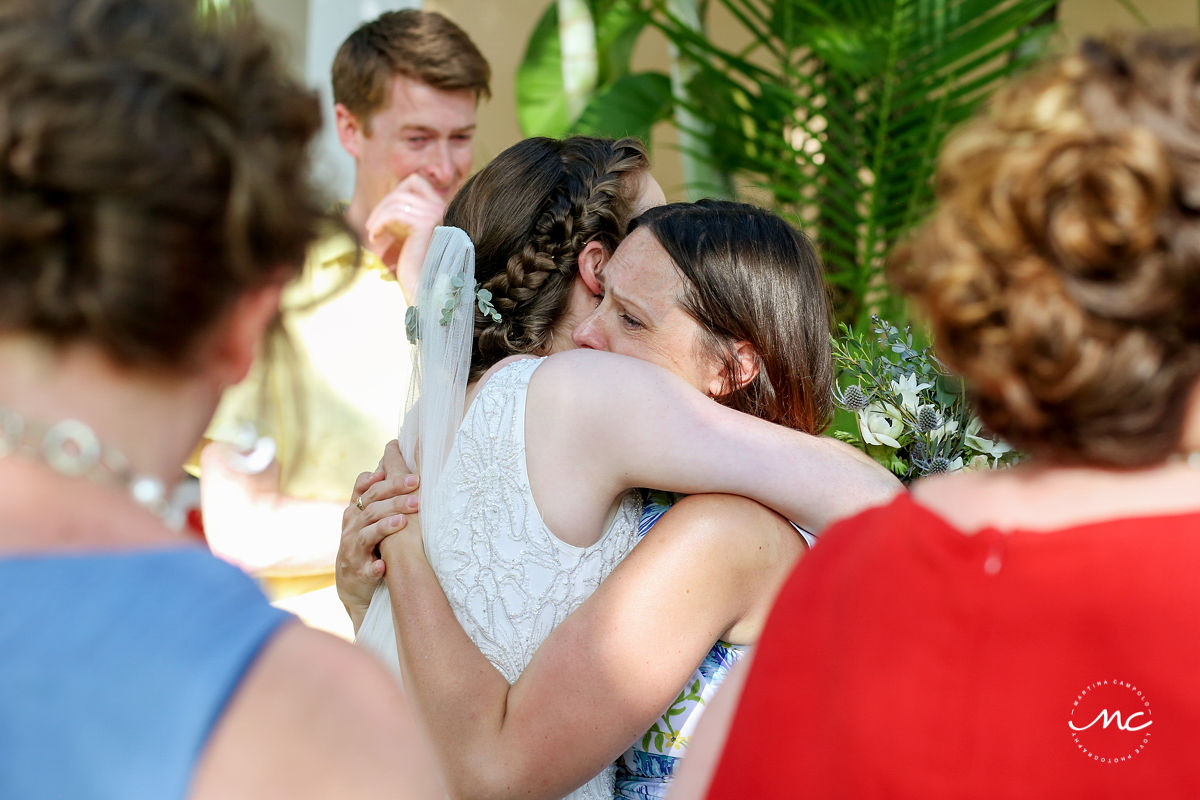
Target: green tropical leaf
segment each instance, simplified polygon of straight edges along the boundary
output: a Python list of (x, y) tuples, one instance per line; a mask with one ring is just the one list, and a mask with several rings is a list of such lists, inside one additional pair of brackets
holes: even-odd
[(543, 136), (559, 138), (565, 134), (571, 122), (568, 118), (565, 92), (563, 82), (561, 45), (559, 37), (557, 6), (551, 1), (531, 34), (516, 77), (517, 111), (518, 121), (524, 137)]
[[(649, 21), (639, 0), (588, 0), (596, 32), (596, 44), (599, 60), (596, 90), (576, 119), (572, 119), (568, 107), (562, 72), (562, 51), (556, 2), (550, 2), (531, 34), (516, 79), (518, 121), (524, 135), (559, 137), (575, 132), (597, 135), (648, 135), (650, 127), (665, 116), (657, 80), (641, 79), (628, 83), (632, 53), (637, 40)], [(618, 85), (631, 94), (632, 103), (623, 103), (613, 96)], [(647, 116), (638, 119), (638, 112)]]
[(746, 47), (724, 48), (672, 16), (664, 0), (655, 1), (653, 23), (701, 69), (693, 79), (697, 101), (686, 106), (697, 119), (695, 131), (710, 130), (709, 158), (769, 193), (776, 210), (804, 227), (819, 242), (839, 319), (864, 327), (873, 312), (903, 321), (907, 309), (888, 291), (882, 272), (891, 249), (928, 213), (933, 199), (932, 177), (940, 145), (951, 129), (972, 114), (999, 84), (1038, 55), (1050, 29), (1041, 19), (1054, 0), (755, 0), (719, 0), (750, 40)]
[(648, 23), (648, 17), (638, 0), (612, 0), (608, 2), (595, 2), (592, 8), (596, 26), (597, 47), (601, 60), (600, 84), (609, 84), (629, 74), (633, 51), (638, 39)]
[(616, 138), (623, 136), (635, 136), (648, 143), (652, 125), (669, 117), (672, 109), (672, 97), (670, 80), (666, 75), (655, 72), (645, 72), (626, 76), (599, 90), (592, 98), (571, 129), (575, 133)]

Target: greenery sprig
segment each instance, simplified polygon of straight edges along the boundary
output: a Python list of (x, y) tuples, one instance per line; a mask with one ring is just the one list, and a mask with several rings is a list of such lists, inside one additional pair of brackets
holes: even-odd
[[(440, 310), (440, 325), (449, 326), (466, 281), (464, 273), (460, 273), (450, 278), (443, 304)], [(488, 290), (480, 288), (477, 281), (475, 289), (475, 303), (480, 313), (496, 322), (502, 321), (502, 316), (492, 303), (493, 294)], [(419, 339), (419, 314), (417, 306), (411, 306), (406, 310), (405, 321), (406, 334), (410, 344), (416, 345)]]

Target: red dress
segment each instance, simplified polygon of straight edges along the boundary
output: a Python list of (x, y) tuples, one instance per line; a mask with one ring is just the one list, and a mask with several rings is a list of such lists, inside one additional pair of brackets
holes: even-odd
[(1046, 533), (987, 530), (966, 536), (906, 495), (833, 527), (796, 569), (781, 592), (765, 629), (708, 796), (713, 798), (828, 797), (943, 798), (1200, 797), (1200, 513), (1106, 521)]

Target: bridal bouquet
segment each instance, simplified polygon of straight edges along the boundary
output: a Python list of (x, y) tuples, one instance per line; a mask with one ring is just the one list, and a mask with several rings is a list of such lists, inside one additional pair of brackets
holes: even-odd
[(928, 347), (914, 348), (911, 328), (901, 330), (876, 316), (872, 318), (872, 336), (868, 337), (846, 325), (839, 325), (841, 335), (834, 340), (834, 358), (840, 377), (835, 399), (839, 406), (855, 415), (856, 426), (851, 430), (833, 430), (832, 435), (861, 448), (906, 482), (922, 476), (968, 469), (994, 468), (1011, 462), (1018, 456), (1009, 445), (988, 436), (967, 403), (962, 379), (949, 375)]

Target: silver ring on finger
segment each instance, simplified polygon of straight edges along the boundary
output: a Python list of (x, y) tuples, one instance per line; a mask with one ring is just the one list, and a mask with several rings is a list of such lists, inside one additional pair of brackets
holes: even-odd
[(412, 210), (412, 206), (409, 204), (405, 204), (402, 209), (403, 213), (410, 213)]
[(365, 510), (361, 495), (355, 499), (355, 504), (360, 511)]

